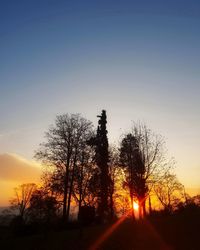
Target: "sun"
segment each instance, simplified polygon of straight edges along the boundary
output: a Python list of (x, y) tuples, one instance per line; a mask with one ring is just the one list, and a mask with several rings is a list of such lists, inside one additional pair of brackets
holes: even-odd
[(138, 211), (139, 207), (138, 202), (137, 204), (134, 200), (133, 205), (133, 209), (136, 211)]

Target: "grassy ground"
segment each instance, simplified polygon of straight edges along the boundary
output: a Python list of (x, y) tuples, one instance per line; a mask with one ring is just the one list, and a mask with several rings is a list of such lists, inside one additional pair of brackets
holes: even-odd
[[(141, 249), (151, 250), (161, 249), (196, 250), (200, 249), (200, 218), (199, 214), (179, 214), (181, 215), (167, 216), (159, 216), (140, 221), (134, 222), (130, 219), (124, 220), (102, 244), (98, 246), (98, 249), (117, 249), (121, 250), (126, 249), (134, 250)], [(94, 246), (94, 244), (112, 225), (91, 226), (83, 229), (82, 233), (77, 229), (61, 231), (54, 231), (43, 234), (41, 234), (23, 237), (15, 237), (8, 235), (5, 229), (1, 228), (0, 245), (0, 249), (38, 250), (48, 250), (89, 249), (89, 247)]]

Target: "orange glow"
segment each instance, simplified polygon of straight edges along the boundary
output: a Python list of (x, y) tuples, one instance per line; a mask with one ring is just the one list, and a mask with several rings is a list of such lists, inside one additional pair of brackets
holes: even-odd
[(134, 201), (133, 204), (133, 208), (136, 212), (137, 211), (139, 210), (139, 206), (137, 202)]
[(40, 184), (40, 177), (42, 172), (42, 168), (39, 164), (34, 162), (30, 160), (25, 159), (22, 157), (18, 155), (5, 153), (6, 154), (0, 154), (0, 166), (1, 170), (0, 179), (0, 189), (2, 192), (0, 191), (0, 206), (9, 206), (9, 200), (15, 195), (14, 188), (17, 187), (22, 184), (27, 183), (33, 183)]

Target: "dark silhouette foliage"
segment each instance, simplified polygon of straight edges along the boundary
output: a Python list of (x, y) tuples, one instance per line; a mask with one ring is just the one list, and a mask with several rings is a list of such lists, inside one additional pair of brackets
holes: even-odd
[(59, 206), (59, 204), (55, 197), (51, 196), (48, 195), (44, 190), (40, 189), (34, 192), (30, 200), (30, 205), (28, 209), (29, 219), (32, 222), (36, 222), (41, 224), (46, 223), (52, 223), (57, 217)]
[(108, 142), (106, 124), (107, 124), (107, 120), (106, 111), (104, 110), (103, 109), (101, 115), (97, 116), (99, 118), (96, 136), (90, 139), (88, 143), (90, 145), (95, 147), (95, 161), (100, 171), (96, 173), (96, 178), (98, 179), (99, 177), (99, 196), (98, 211), (100, 218), (101, 216), (102, 221), (108, 219), (109, 215), (108, 213), (109, 209), (109, 185), (111, 184), (111, 180), (109, 176), (109, 169), (108, 165), (109, 159)]
[(78, 221), (83, 225), (88, 225), (92, 223), (93, 221), (94, 223), (95, 217), (95, 207), (91, 206), (88, 206), (84, 205), (86, 206), (81, 206), (78, 218)]
[[(141, 207), (143, 206), (143, 202), (147, 193), (148, 189), (146, 185), (144, 174), (145, 174), (145, 168), (141, 153), (139, 147), (137, 138), (131, 134), (127, 134), (123, 139), (121, 143), (120, 152), (120, 161), (124, 169), (124, 171), (126, 175), (126, 180), (125, 185), (127, 185), (129, 189), (130, 192), (131, 204), (133, 204), (134, 197), (139, 201), (140, 207), (139, 205), (140, 212), (141, 214)], [(134, 218), (134, 213), (133, 216)]]

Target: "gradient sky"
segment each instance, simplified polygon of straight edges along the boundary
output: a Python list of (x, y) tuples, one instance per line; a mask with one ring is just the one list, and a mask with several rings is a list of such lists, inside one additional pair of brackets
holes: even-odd
[(143, 120), (151, 129), (165, 137), (169, 154), (175, 157), (177, 164), (177, 173), (180, 180), (188, 187), (200, 188), (200, 160), (199, 156), (200, 142), (200, 60), (200, 2), (192, 0), (159, 0), (133, 1), (123, 0), (119, 1), (71, 0), (62, 1), (56, 0), (30, 0), (18, 1), (2, 0), (0, 6), (0, 154), (11, 153), (31, 160), (49, 125), (53, 123), (55, 116), (66, 112), (73, 113), (80, 113), (97, 124), (96, 115), (100, 113), (102, 108), (107, 109), (109, 137), (110, 142), (118, 142), (121, 133), (128, 131), (133, 121)]

